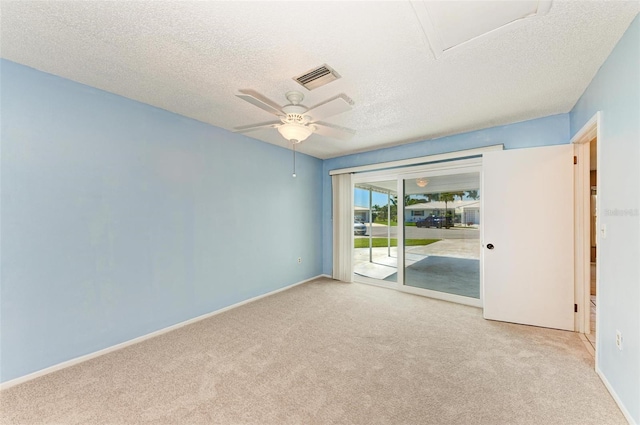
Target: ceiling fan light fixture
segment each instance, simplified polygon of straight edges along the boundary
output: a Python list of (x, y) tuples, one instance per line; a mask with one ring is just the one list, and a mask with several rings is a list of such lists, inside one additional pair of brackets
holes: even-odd
[(293, 143), (299, 143), (305, 140), (314, 132), (315, 128), (314, 126), (300, 124), (293, 122), (295, 123), (286, 123), (277, 127), (278, 132), (287, 140)]
[(416, 184), (417, 186), (422, 188), (426, 187), (429, 182), (428, 179), (424, 178), (419, 178), (417, 179), (416, 180)]

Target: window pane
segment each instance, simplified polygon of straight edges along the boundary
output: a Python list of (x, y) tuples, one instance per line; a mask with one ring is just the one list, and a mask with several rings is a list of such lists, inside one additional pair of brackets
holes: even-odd
[(397, 180), (356, 184), (354, 191), (354, 274), (358, 276), (394, 282), (397, 282), (397, 201), (396, 194)]
[(404, 222), (405, 244), (404, 285), (474, 298), (480, 298), (479, 258), (480, 254), (479, 225), (480, 217), (479, 173), (464, 173), (458, 174), (404, 180), (405, 194)]

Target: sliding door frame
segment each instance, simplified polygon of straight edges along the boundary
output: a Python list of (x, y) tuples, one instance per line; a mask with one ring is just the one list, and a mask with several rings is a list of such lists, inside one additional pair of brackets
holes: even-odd
[[(425, 177), (440, 175), (451, 175), (469, 172), (479, 172), (480, 186), (482, 188), (482, 156), (465, 159), (454, 159), (438, 162), (419, 165), (399, 167), (389, 170), (369, 171), (353, 174), (352, 181), (352, 191), (360, 183), (397, 180), (398, 210), (397, 249), (397, 282), (388, 282), (376, 279), (353, 275), (353, 281), (394, 289), (404, 292), (481, 308), (483, 296), (483, 269), (482, 250), (480, 250), (480, 295), (479, 299), (420, 288), (411, 287), (404, 284), (404, 256), (405, 252), (404, 241), (404, 180), (408, 178)], [(481, 218), (479, 228), (479, 244), (483, 239), (483, 221)], [(352, 259), (354, 254), (354, 248), (352, 243), (351, 251)], [(352, 204), (352, 217), (354, 212)]]

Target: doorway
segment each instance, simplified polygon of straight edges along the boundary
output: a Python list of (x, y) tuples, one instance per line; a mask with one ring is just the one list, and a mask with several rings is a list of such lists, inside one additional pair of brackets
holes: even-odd
[(598, 294), (600, 282), (598, 270), (599, 260), (598, 250), (599, 240), (602, 235), (598, 217), (600, 192), (599, 194), (600, 178), (598, 171), (599, 155), (599, 127), (600, 113), (598, 112), (578, 131), (571, 141), (574, 146), (575, 179), (574, 198), (575, 222), (575, 277), (576, 317), (575, 330), (583, 335), (583, 341), (589, 352), (597, 357)]

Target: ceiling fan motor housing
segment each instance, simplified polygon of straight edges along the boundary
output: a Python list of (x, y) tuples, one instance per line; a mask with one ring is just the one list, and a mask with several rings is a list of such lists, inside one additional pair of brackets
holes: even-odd
[(287, 114), (299, 114), (301, 115), (307, 112), (307, 108), (301, 105), (296, 105), (290, 104), (292, 105), (287, 105), (283, 107), (282, 106), (282, 111)]
[(304, 98), (304, 96), (301, 92), (295, 91), (290, 91), (286, 93), (285, 92), (285, 96), (289, 102), (294, 105), (298, 105)]
[(304, 125), (308, 123), (310, 121), (310, 117), (301, 114), (293, 113), (287, 113), (287, 115), (285, 116), (280, 117), (282, 122), (285, 124), (295, 123)]

